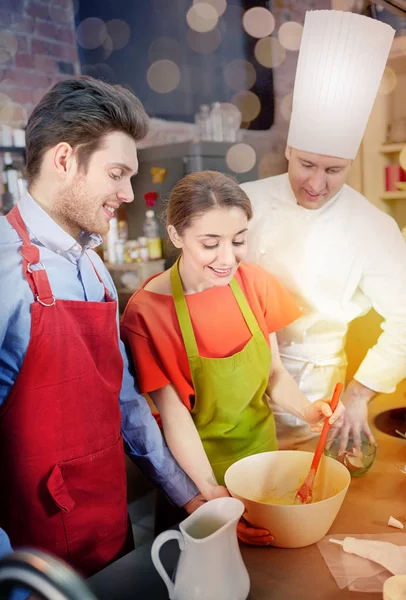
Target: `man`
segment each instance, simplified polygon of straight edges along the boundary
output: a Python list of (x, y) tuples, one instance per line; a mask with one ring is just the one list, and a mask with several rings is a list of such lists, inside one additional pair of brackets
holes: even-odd
[(145, 400), (136, 390), (118, 334), (118, 315), (115, 288), (106, 268), (93, 250), (109, 228), (109, 222), (121, 204), (133, 200), (131, 178), (138, 170), (136, 143), (147, 134), (147, 117), (141, 104), (128, 90), (88, 78), (78, 78), (58, 83), (47, 93), (29, 118), (26, 133), (26, 168), (30, 191), (8, 215), (0, 218), (0, 279), (2, 287), (0, 309), (0, 524), (9, 535), (13, 546), (36, 546), (64, 559), (86, 576), (95, 572), (131, 548), (132, 539), (127, 517), (126, 480), (123, 448), (148, 477), (161, 487), (174, 503), (192, 512), (201, 500), (198, 491), (174, 460), (164, 443), (160, 432)]
[[(374, 101), (393, 38), (393, 31), (389, 26), (360, 15), (333, 11), (314, 11), (306, 14), (294, 91), (293, 106), (286, 153), (289, 163), (288, 174), (248, 183), (242, 186), (253, 203), (254, 213), (249, 242), (251, 258), (279, 277), (296, 297), (304, 315), (278, 334), (280, 352), (286, 367), (307, 397), (313, 401), (331, 396), (335, 383), (345, 380), (347, 362), (344, 349), (348, 324), (374, 307), (384, 318), (383, 331), (376, 344), (368, 352), (353, 379), (348, 385), (343, 398), (346, 409), (340, 435), (340, 449), (344, 449), (350, 434), (358, 447), (363, 433), (374, 442), (367, 418), (367, 405), (376, 393), (391, 393), (406, 374), (406, 246), (394, 220), (376, 208), (360, 194), (345, 184), (352, 161), (356, 154)], [(280, 447), (292, 447), (309, 437), (307, 427), (299, 420), (277, 412), (275, 408)]]

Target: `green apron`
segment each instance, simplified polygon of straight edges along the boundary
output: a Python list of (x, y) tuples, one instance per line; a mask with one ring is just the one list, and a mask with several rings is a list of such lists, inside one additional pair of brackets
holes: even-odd
[(274, 417), (267, 403), (266, 393), (271, 367), (271, 350), (235, 278), (230, 282), (230, 286), (252, 336), (244, 348), (232, 356), (223, 358), (207, 358), (199, 356), (197, 345), (178, 269), (179, 258), (171, 269), (170, 277), (173, 297), (179, 323), (189, 362), (195, 394), (195, 403), (191, 414), (218, 483), (224, 485), (224, 475), (229, 466), (241, 458), (261, 452), (277, 450), (277, 444)]

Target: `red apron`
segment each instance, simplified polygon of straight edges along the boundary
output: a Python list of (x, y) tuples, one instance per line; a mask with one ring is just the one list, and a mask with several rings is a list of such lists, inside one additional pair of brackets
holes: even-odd
[(121, 417), (118, 399), (122, 381), (123, 363), (118, 344), (116, 317), (117, 305), (105, 289), (105, 303), (54, 299), (45, 269), (32, 270), (31, 265), (41, 266), (38, 248), (30, 242), (27, 230), (18, 208), (14, 207), (6, 218), (22, 238), (23, 271), (35, 298), (31, 306), (31, 332), (25, 360), (9, 396), (0, 408), (0, 525), (10, 535), (12, 546), (35, 546), (62, 558), (87, 577), (132, 548), (132, 537), (128, 522), (126, 494), (126, 476), (122, 438), (120, 434)]

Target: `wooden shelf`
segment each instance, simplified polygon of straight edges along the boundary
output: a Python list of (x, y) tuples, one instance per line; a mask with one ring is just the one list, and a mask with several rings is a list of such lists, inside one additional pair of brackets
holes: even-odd
[(382, 198), (384, 200), (406, 200), (406, 191), (389, 191), (383, 193)]
[(380, 147), (380, 152), (383, 154), (389, 154), (400, 153), (406, 146), (406, 142), (402, 143), (399, 143), (385, 144)]

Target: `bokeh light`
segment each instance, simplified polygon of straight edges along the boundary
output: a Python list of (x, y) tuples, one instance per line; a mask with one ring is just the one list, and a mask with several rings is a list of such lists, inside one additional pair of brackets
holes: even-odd
[(399, 158), (399, 163), (402, 168), (402, 169), (406, 170), (406, 144), (400, 153)]
[(103, 44), (107, 35), (107, 27), (103, 20), (95, 17), (91, 17), (82, 21), (78, 26), (76, 30), (76, 38), (79, 45), (85, 49), (93, 49), (97, 48)]
[(261, 7), (255, 7), (246, 11), (243, 17), (243, 27), (248, 34), (255, 38), (263, 38), (270, 35), (274, 31), (275, 25), (275, 19), (270, 11)]
[(0, 63), (4, 63), (9, 61), (16, 54), (18, 47), (18, 42), (16, 36), (10, 31), (6, 30), (2, 30), (0, 33)]
[(266, 37), (261, 39), (256, 43), (254, 52), (257, 60), (260, 64), (268, 68), (275, 68), (281, 65), (285, 59), (286, 55), (286, 51), (280, 43), (278, 39), (274, 37)]
[(237, 132), (240, 127), (242, 119), (242, 116), (240, 111), (234, 104), (230, 103), (220, 103), (220, 107), (223, 119), (227, 129)]
[(107, 22), (106, 25), (108, 35), (110, 36), (113, 43), (113, 47), (115, 51), (120, 50), (126, 46), (130, 39), (131, 31), (129, 25), (124, 21), (120, 19), (112, 19)]
[(152, 63), (156, 61), (166, 59), (180, 64), (182, 60), (182, 50), (181, 46), (179, 42), (171, 38), (165, 37), (161, 37), (154, 40), (151, 44), (148, 51), (148, 57), (150, 62)]
[(193, 50), (198, 53), (205, 54), (209, 54), (215, 51), (219, 46), (222, 40), (222, 35), (219, 29), (217, 27), (212, 30), (208, 32), (204, 33), (197, 32), (191, 29), (188, 30), (186, 37), (189, 47)]
[(283, 118), (287, 121), (289, 121), (291, 116), (292, 108), (293, 97), (293, 93), (288, 93), (282, 100), (280, 104), (280, 111), (282, 115)]
[(150, 87), (158, 93), (165, 94), (173, 91), (180, 84), (180, 70), (177, 64), (172, 61), (164, 59), (166, 60), (159, 60), (153, 63), (149, 68), (147, 74), (147, 80)]
[(188, 11), (186, 17), (189, 27), (194, 30), (202, 33), (207, 32), (215, 28), (218, 22), (219, 16), (215, 8), (206, 2), (199, 2), (191, 7)]
[(8, 96), (4, 93), (0, 93), (0, 123), (4, 123), (6, 124), (12, 122), (16, 106)]
[(256, 152), (250, 145), (243, 143), (238, 143), (230, 147), (226, 155), (226, 162), (229, 168), (236, 173), (245, 173), (251, 170), (255, 166), (256, 160)]
[(110, 35), (107, 34), (107, 35), (102, 45), (104, 54), (103, 58), (106, 60), (109, 58), (114, 50), (114, 46), (113, 41)]
[(299, 23), (291, 21), (283, 23), (279, 29), (278, 34), (278, 38), (282, 46), (286, 49), (291, 51), (295, 51), (299, 50), (303, 31), (303, 26)]
[(249, 123), (255, 119), (259, 115), (261, 108), (261, 104), (259, 99), (257, 95), (250, 91), (241, 91), (233, 97), (231, 102), (240, 110), (241, 114), (242, 123)]
[(223, 15), (227, 7), (227, 1), (225, 0), (193, 0), (193, 4), (195, 5), (204, 2), (211, 5), (216, 11), (218, 15), (219, 16)]
[(227, 64), (224, 70), (225, 81), (230, 88), (237, 91), (248, 90), (255, 84), (256, 78), (256, 72), (254, 66), (249, 62), (245, 60), (236, 59)]
[(396, 86), (397, 82), (397, 77), (395, 71), (390, 67), (386, 67), (384, 71), (378, 92), (379, 94), (386, 95), (390, 94)]

